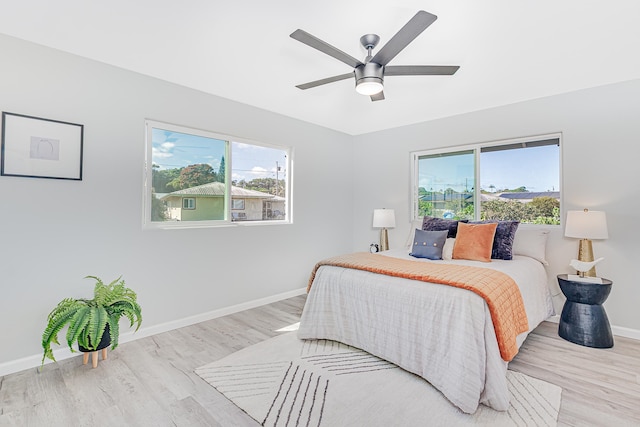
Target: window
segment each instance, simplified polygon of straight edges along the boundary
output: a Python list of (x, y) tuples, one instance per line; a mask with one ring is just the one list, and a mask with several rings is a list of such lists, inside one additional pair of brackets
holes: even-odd
[[(163, 228), (226, 225), (239, 220), (245, 223), (288, 222), (290, 215), (289, 176), (291, 157), (289, 148), (264, 145), (210, 132), (146, 120), (146, 143), (147, 157), (146, 166), (144, 227)], [(231, 210), (241, 210), (244, 212), (232, 214)]]
[(241, 219), (245, 221), (287, 221), (289, 201), (289, 179), (288, 175), (290, 158), (290, 152), (283, 148), (252, 144), (234, 140), (231, 144), (231, 150), (233, 161), (231, 168), (232, 199), (242, 198), (243, 208), (246, 217)]
[(195, 198), (183, 198), (183, 209), (195, 209)]
[(544, 224), (560, 224), (560, 134), (468, 146), (461, 149), (434, 150), (412, 153), (414, 182), (412, 199), (414, 218), (426, 215), (443, 218), (493, 220), (518, 220), (523, 223)]
[(473, 150), (463, 150), (465, 151), (428, 154), (418, 156), (419, 178), (418, 216), (426, 215), (445, 218), (471, 219), (474, 215), (474, 200), (473, 193), (475, 178), (474, 168), (475, 160), (475, 154)]

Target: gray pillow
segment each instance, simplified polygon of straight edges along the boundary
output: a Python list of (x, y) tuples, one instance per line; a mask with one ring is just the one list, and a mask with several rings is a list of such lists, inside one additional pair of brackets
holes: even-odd
[(424, 216), (423, 221), (422, 230), (429, 231), (437, 231), (448, 230), (448, 237), (455, 238), (457, 233), (458, 222), (469, 222), (465, 219), (463, 220), (451, 219), (437, 218), (428, 216)]
[(427, 231), (416, 229), (415, 234), (414, 241), (412, 246), (410, 255), (417, 258), (425, 258), (435, 260), (442, 259), (442, 251), (448, 235), (448, 230), (436, 231)]

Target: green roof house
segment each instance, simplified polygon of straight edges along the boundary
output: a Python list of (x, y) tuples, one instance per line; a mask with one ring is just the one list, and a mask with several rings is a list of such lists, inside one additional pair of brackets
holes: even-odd
[[(225, 220), (224, 194), (226, 184), (218, 182), (213, 182), (180, 190), (164, 195), (160, 198), (166, 205), (167, 220), (184, 221)], [(284, 219), (284, 198), (253, 190), (231, 186), (231, 220), (236, 221), (243, 221), (271, 219)]]

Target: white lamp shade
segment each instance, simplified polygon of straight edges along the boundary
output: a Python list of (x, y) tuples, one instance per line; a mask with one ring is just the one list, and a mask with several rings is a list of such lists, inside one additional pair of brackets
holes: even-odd
[(586, 209), (582, 211), (568, 211), (567, 214), (565, 226), (565, 236), (567, 237), (583, 239), (608, 239), (608, 232), (605, 212), (601, 211), (591, 211)]
[(373, 228), (395, 228), (395, 213), (393, 209), (374, 209), (373, 218)]

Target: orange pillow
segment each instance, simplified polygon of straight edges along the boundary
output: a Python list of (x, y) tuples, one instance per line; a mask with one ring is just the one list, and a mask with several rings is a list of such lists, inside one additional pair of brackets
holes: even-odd
[(463, 259), (480, 261), (485, 262), (491, 262), (491, 258), (493, 242), (498, 223), (476, 224), (470, 224), (458, 222), (458, 230), (455, 243), (453, 250), (453, 259)]

